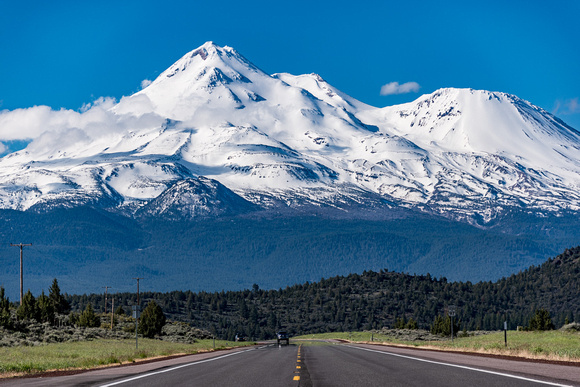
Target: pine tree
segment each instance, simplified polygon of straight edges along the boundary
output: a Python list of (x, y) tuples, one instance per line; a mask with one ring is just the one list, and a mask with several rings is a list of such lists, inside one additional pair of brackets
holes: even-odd
[(140, 318), (139, 325), (139, 332), (145, 337), (152, 338), (156, 335), (160, 334), (162, 329), (166, 322), (166, 318), (162, 310), (155, 301), (151, 301), (143, 311)]
[(249, 316), (249, 311), (246, 303), (244, 299), (242, 299), (239, 303), (240, 316), (244, 319), (247, 319)]
[(400, 318), (396, 318), (394, 328), (397, 329), (404, 329), (406, 326), (406, 322), (404, 317)]
[(49, 298), (53, 306), (56, 313), (65, 314), (70, 310), (70, 305), (68, 302), (60, 292), (60, 290), (57, 279), (55, 278), (49, 290)]
[(29, 289), (23, 298), (22, 303), (17, 310), (17, 316), (19, 320), (28, 320), (33, 319), (38, 320), (38, 311), (35, 299), (30, 290)]
[(551, 319), (550, 312), (545, 309), (541, 308), (536, 311), (534, 315), (530, 320), (529, 325), (529, 329), (532, 330), (544, 331), (545, 330), (552, 330), (555, 328), (553, 323)]
[(10, 315), (10, 304), (9, 300), (5, 295), (5, 291), (4, 287), (0, 287), (0, 327), (8, 328), (9, 329), (13, 327), (13, 324)]
[(38, 318), (40, 322), (47, 322), (53, 325), (55, 318), (55, 310), (54, 306), (49, 297), (45, 295), (43, 290), (41, 294), (37, 300)]
[[(431, 334), (439, 334), (443, 336), (449, 336), (451, 333), (451, 318), (448, 316), (442, 317), (444, 316), (437, 315), (434, 320), (434, 322), (431, 328)], [(453, 319), (453, 333), (456, 337), (460, 329), (461, 321), (458, 319)]]
[(100, 318), (94, 312), (94, 310), (91, 303), (89, 303), (86, 308), (80, 316), (78, 321), (78, 325), (82, 327), (99, 327), (101, 323), (100, 322)]
[(418, 327), (417, 321), (412, 318), (410, 318), (406, 325), (406, 328), (409, 329), (415, 330), (419, 328)]

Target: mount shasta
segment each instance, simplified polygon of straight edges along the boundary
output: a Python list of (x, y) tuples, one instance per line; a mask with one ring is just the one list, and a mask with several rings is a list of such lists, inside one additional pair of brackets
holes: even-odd
[[(90, 223), (101, 218), (105, 235), (131, 233), (124, 250), (129, 268), (174, 278), (142, 256), (159, 233), (182, 234), (186, 222), (200, 254), (211, 254), (212, 250), (199, 244), (199, 228), (227, 229), (233, 224), (245, 223), (243, 229), (229, 230), (238, 237), (245, 230), (273, 231), (272, 223), (284, 224), (269, 241), (284, 239), (298, 227), (319, 241), (329, 235), (327, 227), (334, 227), (326, 247), (341, 245), (335, 238), (343, 227), (359, 230), (352, 235), (374, 235), (361, 250), (368, 259), (323, 248), (331, 266), (341, 261), (336, 273), (322, 267), (326, 264), (313, 258), (306, 269), (283, 279), (257, 275), (281, 244), (274, 244), (260, 253), (236, 246), (240, 256), (229, 258), (234, 264), (221, 288), (246, 286), (255, 280), (238, 278), (234, 272), (246, 273), (267, 286), (279, 286), (346, 272), (385, 268), (442, 274), (459, 279), (487, 279), (511, 273), (574, 243), (580, 202), (580, 133), (550, 113), (515, 96), (499, 92), (445, 88), (405, 104), (380, 108), (369, 106), (337, 90), (316, 74), (295, 76), (285, 73), (268, 75), (231, 48), (207, 43), (182, 57), (144, 89), (117, 102), (102, 101), (77, 112), (47, 115), (45, 133), (20, 150), (0, 158), (0, 206), (4, 219), (13, 226), (3, 236), (20, 238), (14, 219), (32, 218), (48, 227), (55, 239), (45, 244), (47, 253), (62, 236), (53, 230), (55, 219), (82, 219), (81, 211), (91, 212)], [(459, 228), (455, 258), (444, 254), (436, 232), (426, 232), (443, 227)], [(430, 236), (420, 243), (406, 232), (412, 222)], [(503, 262), (497, 270), (475, 272), (461, 266), (475, 264), (480, 268), (492, 262)], [(488, 239), (501, 240), (495, 259), (484, 254)], [(478, 246), (466, 254), (462, 246), (468, 233)], [(14, 119), (19, 112), (2, 112), (0, 125)], [(406, 239), (395, 243), (386, 234)]]

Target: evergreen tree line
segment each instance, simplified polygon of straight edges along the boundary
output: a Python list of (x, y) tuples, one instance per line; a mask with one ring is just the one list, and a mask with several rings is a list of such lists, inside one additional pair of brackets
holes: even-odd
[[(534, 328), (532, 322), (538, 310), (545, 310), (550, 324), (558, 328), (567, 322), (580, 321), (580, 247), (575, 247), (539, 265), (495, 282), (450, 282), (445, 278), (435, 278), (430, 275), (412, 275), (381, 270), (322, 279), (318, 282), (300, 284), (277, 290), (262, 290), (255, 284), (251, 290), (212, 292), (175, 291), (166, 293), (143, 292), (140, 297), (146, 301), (154, 299), (169, 319), (187, 322), (196, 327), (210, 331), (218, 337), (231, 340), (238, 334), (251, 338), (262, 339), (273, 338), (277, 329), (284, 328), (292, 335), (338, 331), (351, 331), (399, 327), (431, 329), (445, 323), (447, 306), (456, 305), (455, 330), (503, 330), (503, 322), (507, 321), (509, 330), (518, 326)], [(104, 294), (70, 295), (64, 294), (73, 311), (84, 310), (89, 303), (102, 312)], [(114, 295), (119, 311), (128, 312), (138, 297), (133, 293), (119, 293)]]
[[(102, 327), (101, 317), (105, 318), (107, 327), (110, 315), (96, 313), (91, 302), (87, 303), (82, 312), (71, 311), (70, 304), (60, 292), (60, 288), (55, 278), (47, 296), (43, 290), (39, 297), (35, 298), (29, 290), (23, 297), (22, 304), (17, 306), (9, 301), (5, 294), (5, 289), (0, 286), (0, 327), (12, 330), (26, 331), (28, 324), (34, 321), (53, 325), (62, 324), (66, 326), (89, 327)], [(139, 333), (150, 338), (160, 334), (166, 322), (166, 318), (161, 308), (156, 304), (154, 300), (150, 300), (140, 316)], [(124, 307), (118, 307), (114, 315), (125, 314)], [(68, 312), (68, 319), (65, 318)], [(114, 322), (118, 319), (113, 319), (113, 324)]]
[[(48, 297), (43, 291), (36, 299), (29, 290), (23, 295), (22, 302), (16, 309), (16, 313), (17, 321), (24, 322), (28, 320), (35, 320), (42, 323), (56, 324), (56, 320), (57, 314), (66, 314), (70, 309), (70, 305), (63, 295), (61, 294), (57, 279), (54, 279), (49, 291)], [(14, 327), (14, 319), (12, 319), (10, 310), (15, 307), (5, 295), (5, 289), (0, 286), (0, 326), (10, 329)]]

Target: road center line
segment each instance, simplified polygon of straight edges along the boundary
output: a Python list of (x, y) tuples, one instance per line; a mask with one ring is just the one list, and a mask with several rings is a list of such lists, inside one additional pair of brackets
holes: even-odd
[(247, 350), (236, 352), (213, 358), (198, 361), (177, 366), (167, 369), (159, 371), (148, 373), (127, 379), (103, 385), (99, 387), (106, 387), (113, 386), (125, 383), (160, 374), (172, 371), (186, 367), (200, 364), (208, 362), (222, 359), (228, 357), (260, 349), (267, 347), (265, 346), (262, 347), (249, 349)]
[(440, 362), (431, 360), (423, 359), (405, 355), (397, 354), (389, 352), (376, 350), (365, 348), (348, 345), (345, 345), (348, 347), (361, 350), (387, 355), (399, 357), (423, 362), (452, 367), (475, 371), (485, 373), (501, 376), (522, 380), (538, 383), (555, 386), (564, 387), (572, 387), (574, 386), (549, 382), (515, 375), (499, 372), (481, 369), (449, 363)]

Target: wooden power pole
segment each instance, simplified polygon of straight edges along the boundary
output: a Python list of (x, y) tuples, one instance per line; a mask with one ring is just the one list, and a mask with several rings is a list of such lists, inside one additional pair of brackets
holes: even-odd
[(114, 315), (115, 311), (114, 310), (114, 296), (112, 296), (112, 307), (111, 311), (112, 309), (111, 322), (111, 330), (113, 329)]
[(113, 287), (107, 286), (102, 286), (104, 287), (101, 287), (105, 289), (104, 300), (104, 312), (106, 315), (107, 311), (106, 313), (107, 303), (107, 290)]
[(32, 244), (25, 244), (21, 243), (17, 244), (12, 244), (11, 242), (11, 246), (16, 246), (20, 248), (20, 305), (22, 305), (23, 301), (23, 247), (26, 246), (32, 246)]
[(135, 317), (136, 321), (135, 328), (136, 346), (136, 350), (138, 350), (138, 328), (140, 313), (140, 298), (139, 285), (140, 279), (145, 279), (142, 277), (133, 277), (132, 279), (138, 280), (137, 281), (137, 304), (134, 308)]
[(137, 306), (140, 306), (140, 300), (139, 283), (140, 279), (145, 279), (142, 277), (133, 277), (132, 279), (138, 280), (137, 281)]

